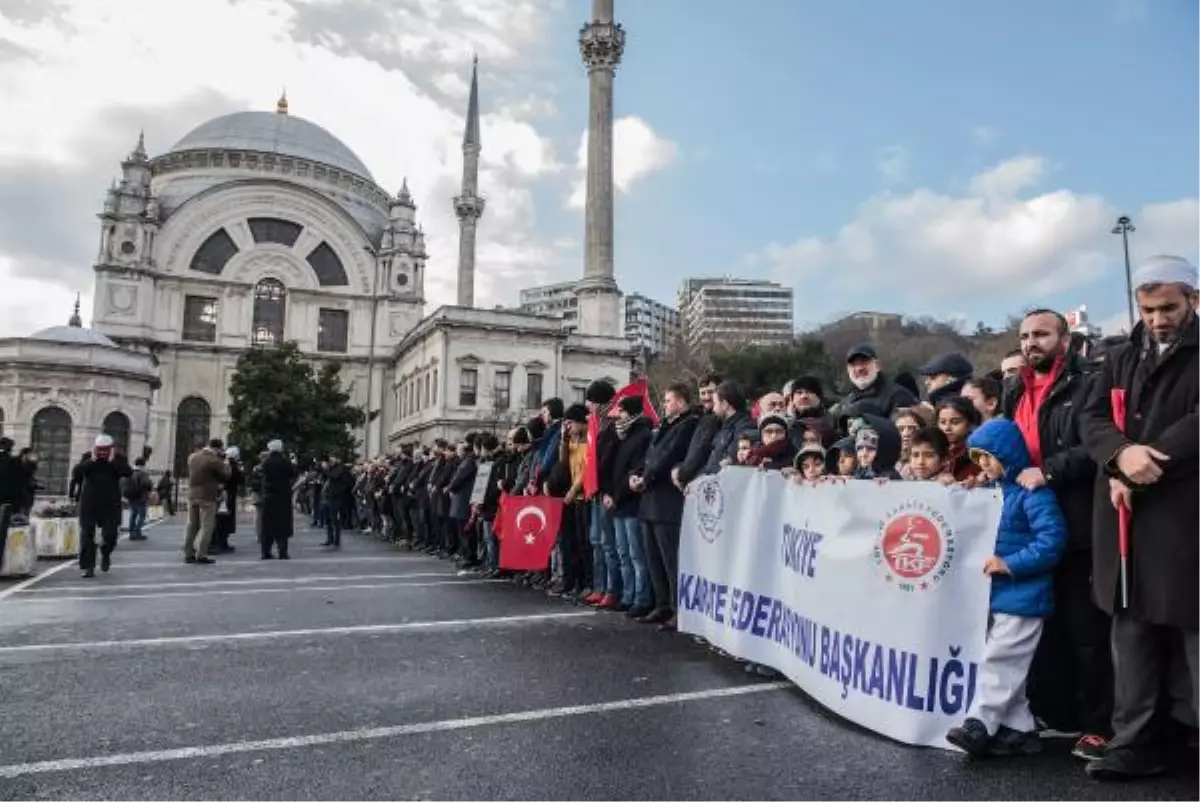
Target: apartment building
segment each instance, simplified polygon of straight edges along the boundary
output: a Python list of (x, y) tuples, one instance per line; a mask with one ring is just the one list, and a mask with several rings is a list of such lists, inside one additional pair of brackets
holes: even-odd
[(639, 294), (628, 294), (624, 299), (625, 337), (640, 351), (647, 351), (655, 354), (664, 352), (674, 345), (680, 334), (680, 316), (677, 309)]
[(690, 348), (718, 345), (766, 345), (790, 342), (794, 336), (794, 315), (793, 290), (774, 282), (726, 277), (716, 278), (685, 279), (679, 291), (679, 309), (684, 338)]

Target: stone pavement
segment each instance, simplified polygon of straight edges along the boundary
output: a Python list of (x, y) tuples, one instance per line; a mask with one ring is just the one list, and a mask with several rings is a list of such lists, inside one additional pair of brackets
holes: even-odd
[(904, 747), (837, 720), (785, 685), (750, 679), (738, 664), (716, 658), (684, 636), (664, 635), (615, 615), (575, 607), (505, 583), (457, 576), (445, 561), (396, 551), (368, 537), (347, 533), (341, 553), (320, 550), (321, 534), (299, 527), (290, 562), (259, 562), (245, 523), (234, 539), (240, 550), (210, 566), (182, 565), (178, 524), (150, 529), (146, 543), (121, 542), (111, 572), (86, 582), (68, 565), (7, 596), (16, 583), (0, 584), (0, 799), (208, 799), (579, 798), (1197, 799), (1196, 764), (1172, 777), (1126, 786), (1095, 785), (1066, 753), (1069, 742), (1049, 742), (1048, 754), (1016, 761), (969, 764), (950, 752)]

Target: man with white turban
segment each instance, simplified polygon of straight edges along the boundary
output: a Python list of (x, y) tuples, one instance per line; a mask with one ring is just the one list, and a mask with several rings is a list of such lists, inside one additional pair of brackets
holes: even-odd
[(274, 559), (273, 547), (277, 550), (279, 559), (288, 559), (288, 541), (293, 533), (293, 511), (292, 490), (295, 479), (295, 467), (285, 455), (282, 440), (275, 439), (268, 443), (268, 454), (262, 465), (262, 497), (259, 539), (262, 559)]
[[(1115, 682), (1113, 736), (1101, 758), (1089, 763), (1086, 771), (1096, 779), (1121, 779), (1158, 774), (1166, 769), (1163, 753), (1167, 707), (1171, 718), (1194, 737), (1196, 722), (1200, 578), (1200, 513), (1196, 504), (1200, 477), (1200, 348), (1197, 329), (1198, 268), (1178, 256), (1155, 256), (1139, 264), (1132, 281), (1140, 317), (1127, 342), (1115, 348), (1103, 365), (1082, 420), (1086, 442), (1099, 468), (1093, 531), (1093, 587), (1096, 603), (1113, 616), (1112, 639)], [(1120, 559), (1121, 528), (1127, 533), (1127, 559)], [(1160, 698), (1164, 687), (1170, 700)]]

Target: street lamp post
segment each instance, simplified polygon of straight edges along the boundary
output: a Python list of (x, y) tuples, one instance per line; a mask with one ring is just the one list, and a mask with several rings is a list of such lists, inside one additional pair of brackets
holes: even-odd
[(1112, 230), (1112, 234), (1121, 234), (1123, 241), (1125, 274), (1127, 286), (1127, 299), (1129, 326), (1131, 332), (1135, 323), (1133, 290), (1128, 235), (1136, 230), (1129, 216), (1121, 215)]

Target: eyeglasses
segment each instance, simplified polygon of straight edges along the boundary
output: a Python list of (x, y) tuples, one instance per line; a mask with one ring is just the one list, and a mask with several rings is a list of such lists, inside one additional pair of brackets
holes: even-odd
[(968, 450), (968, 456), (971, 462), (978, 464), (980, 461), (981, 457), (985, 455), (991, 457), (990, 453), (983, 449), (977, 448), (972, 448)]

